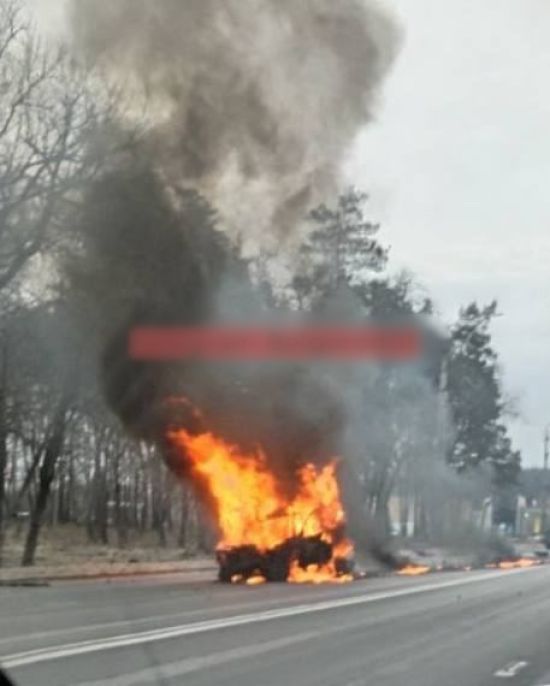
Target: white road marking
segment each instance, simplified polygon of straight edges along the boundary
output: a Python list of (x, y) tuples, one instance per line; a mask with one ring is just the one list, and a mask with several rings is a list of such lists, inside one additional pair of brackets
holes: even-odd
[[(77, 627), (70, 627), (46, 631), (32, 632), (20, 635), (13, 635), (0, 638), (0, 645), (19, 642), (23, 640), (31, 640), (45, 638), (50, 638), (54, 636), (64, 636), (78, 633), (111, 630), (117, 627), (126, 628), (135, 628), (137, 625), (190, 617), (198, 615), (205, 615), (238, 609), (253, 609), (259, 605), (266, 606), (278, 605), (281, 599), (271, 599), (260, 602), (244, 603), (237, 605), (221, 605), (217, 607), (204, 608), (185, 611), (181, 610), (175, 613), (166, 613), (141, 617), (130, 617), (126, 619)], [(78, 607), (82, 609), (82, 602)]]
[(205, 669), (220, 666), (235, 661), (254, 658), (282, 648), (292, 646), (298, 643), (314, 639), (322, 635), (322, 631), (317, 630), (284, 637), (261, 643), (244, 646), (219, 652), (209, 655), (192, 658), (188, 658), (156, 668), (148, 668), (132, 673), (90, 682), (79, 682), (79, 686), (137, 686), (144, 684), (159, 683), (163, 680), (172, 679)]
[(529, 663), (525, 661), (519, 661), (514, 663), (510, 663), (503, 668), (495, 672), (493, 676), (500, 678), (513, 678), (517, 676)]
[(53, 647), (44, 648), (4, 656), (0, 658), (2, 665), (7, 669), (31, 664), (118, 648), (137, 645), (203, 633), (233, 627), (342, 608), (362, 605), (390, 599), (409, 596), (479, 582), (490, 581), (496, 578), (505, 578), (514, 574), (529, 573), (542, 568), (532, 568), (482, 573), (438, 583), (432, 583), (390, 591), (343, 597), (319, 602), (304, 604), (247, 614), (208, 620), (153, 630), (120, 635), (104, 639), (95, 639)]

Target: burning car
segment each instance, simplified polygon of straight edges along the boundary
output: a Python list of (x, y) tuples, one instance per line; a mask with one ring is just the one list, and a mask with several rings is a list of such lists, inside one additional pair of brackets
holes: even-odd
[[(346, 580), (353, 572), (353, 560), (343, 557), (333, 557), (333, 546), (318, 535), (309, 537), (295, 536), (272, 549), (262, 552), (252, 545), (244, 545), (231, 548), (218, 549), (216, 556), (219, 567), (219, 580), (223, 582), (245, 581), (253, 577), (259, 576), (270, 582), (299, 581), (303, 576), (311, 578), (303, 579), (314, 581), (328, 572), (331, 578)], [(329, 565), (333, 562), (333, 568)]]
[(314, 582), (329, 581), (346, 581), (351, 579), (353, 546), (345, 536), (345, 519), (334, 461), (321, 467), (307, 463), (298, 470), (293, 490), (285, 490), (269, 468), (264, 454), (259, 450), (253, 454), (244, 454), (239, 448), (208, 432), (193, 434), (184, 429), (171, 429), (168, 438), (183, 460), (187, 461), (193, 478), (211, 502), (221, 535), (216, 555), (219, 568), (219, 581), (230, 582), (259, 578), (266, 581)]

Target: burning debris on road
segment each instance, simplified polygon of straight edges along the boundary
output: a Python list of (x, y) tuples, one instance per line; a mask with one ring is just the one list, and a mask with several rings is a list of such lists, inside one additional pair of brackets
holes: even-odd
[(515, 569), (528, 568), (542, 564), (541, 560), (539, 559), (528, 557), (514, 557), (516, 558), (502, 559), (498, 560), (486, 565), (487, 568), (494, 569), (508, 570)]
[(254, 580), (302, 582), (341, 581), (351, 580), (351, 564), (352, 545), (345, 536), (345, 518), (336, 475), (336, 462), (318, 468), (308, 462), (298, 470), (292, 492), (286, 492), (269, 469), (265, 455), (259, 450), (252, 454), (245, 454), (235, 446), (208, 432), (194, 435), (184, 429), (170, 429), (168, 439), (184, 460), (189, 462), (190, 475), (215, 514), (221, 537), (217, 552), (220, 581), (227, 582)]
[(434, 570), (431, 567), (427, 565), (408, 564), (397, 570), (397, 575), (408, 576), (414, 576), (426, 574)]

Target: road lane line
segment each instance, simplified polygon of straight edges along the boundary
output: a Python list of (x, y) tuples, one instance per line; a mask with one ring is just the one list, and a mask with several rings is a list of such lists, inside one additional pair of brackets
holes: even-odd
[(0, 658), (3, 668), (11, 668), (80, 655), (192, 635), (233, 627), (348, 607), (358, 606), (390, 599), (408, 596), (502, 578), (506, 578), (516, 574), (532, 573), (542, 567), (523, 569), (489, 572), (438, 583), (433, 583), (390, 591), (351, 596), (248, 614), (203, 621), (160, 629), (121, 635), (103, 639), (95, 639), (53, 647), (33, 650), (4, 656)]
[(69, 627), (47, 631), (41, 631), (15, 635), (0, 638), (0, 645), (14, 643), (24, 640), (32, 640), (85, 632), (90, 632), (113, 629), (117, 627), (134, 629), (137, 625), (181, 618), (187, 618), (198, 615), (205, 615), (238, 609), (243, 610), (280, 604), (280, 598), (275, 598), (243, 603), (236, 605), (221, 605), (217, 607), (211, 607), (168, 613), (138, 617), (131, 616), (126, 619), (75, 627)]
[(500, 678), (515, 678), (529, 663), (525, 661), (517, 661), (519, 662), (511, 663), (507, 664), (504, 668), (497, 670), (494, 674), (495, 677)]
[(305, 632), (268, 641), (218, 652), (209, 655), (185, 659), (157, 667), (149, 667), (136, 672), (93, 681), (79, 682), (77, 686), (137, 686), (144, 684), (159, 683), (163, 680), (172, 679), (210, 668), (221, 666), (230, 662), (254, 658), (264, 654), (296, 645), (300, 643), (315, 639), (324, 633), (320, 630)]

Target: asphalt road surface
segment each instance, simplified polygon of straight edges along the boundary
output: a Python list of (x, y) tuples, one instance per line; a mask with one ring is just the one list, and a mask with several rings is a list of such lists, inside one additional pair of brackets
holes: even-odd
[(224, 586), (210, 582), (185, 583), (178, 576), (109, 582), (65, 583), (43, 588), (0, 588), (0, 661), (19, 686), (131, 686), (142, 684), (205, 686), (423, 686), (550, 685), (550, 566), (523, 570), (436, 574), (414, 578), (389, 577), (324, 587), (280, 585), (249, 587)]

